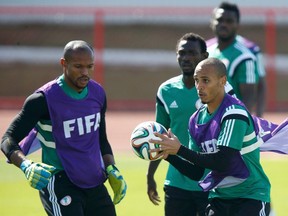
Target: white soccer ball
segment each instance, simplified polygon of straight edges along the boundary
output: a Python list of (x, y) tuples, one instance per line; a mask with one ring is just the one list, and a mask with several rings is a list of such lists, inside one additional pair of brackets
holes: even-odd
[(148, 151), (151, 149), (159, 148), (159, 144), (150, 143), (149, 140), (152, 139), (160, 139), (154, 135), (154, 131), (163, 134), (167, 134), (167, 131), (164, 126), (156, 122), (152, 121), (145, 121), (147, 122), (143, 122), (136, 126), (131, 135), (130, 141), (131, 143), (132, 148), (135, 154), (142, 159), (151, 161), (161, 159), (159, 158), (154, 158), (159, 154), (155, 152), (151, 153)]

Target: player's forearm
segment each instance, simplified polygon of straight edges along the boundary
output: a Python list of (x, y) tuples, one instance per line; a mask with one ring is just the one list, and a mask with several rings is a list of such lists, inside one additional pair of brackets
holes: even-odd
[(103, 110), (102, 109), (100, 125), (99, 130), (99, 134), (101, 154), (104, 155), (109, 154), (113, 155), (113, 152), (110, 144), (107, 137), (106, 127), (106, 123), (105, 114)]
[(13, 153), (21, 150), (20, 146), (10, 137), (6, 135), (6, 136), (3, 137), (1, 145), (1, 150), (7, 158), (9, 160), (13, 162), (11, 158), (11, 157), (13, 154)]
[(25, 160), (25, 156), (23, 152), (22, 152), (20, 147), (12, 138), (8, 137), (4, 137), (1, 144), (1, 149), (2, 151), (5, 155), (9, 161), (10, 162), (14, 164), (15, 166), (20, 167), (20, 164)]
[(240, 89), (241, 99), (243, 103), (244, 103), (248, 110), (248, 111), (252, 112), (253, 108), (255, 105), (255, 103), (257, 95), (257, 85), (255, 84), (242, 84), (240, 85)]
[(20, 166), (23, 161), (24, 160), (26, 159), (25, 156), (22, 151), (18, 150), (19, 151), (15, 151), (11, 154), (10, 158), (11, 164), (12, 162), (15, 166), (20, 167)]
[(103, 154), (103, 159), (105, 167), (108, 167), (110, 165), (114, 165), (115, 163), (114, 156), (111, 154), (105, 154), (104, 156)]
[[(265, 109), (265, 103), (262, 99), (261, 101), (257, 102), (256, 111), (256, 116), (260, 117), (264, 117), (263, 116)], [(260, 96), (259, 97), (260, 99)]]
[(204, 173), (205, 169), (202, 167), (200, 167), (191, 163), (187, 161), (182, 159), (175, 155), (169, 155), (167, 159), (166, 160), (172, 165), (180, 172), (184, 175), (193, 180), (198, 181), (200, 180)]
[(154, 175), (161, 161), (161, 158), (160, 160), (152, 161), (151, 160), (148, 167), (148, 171), (147, 176), (148, 178), (153, 177), (154, 177)]
[(255, 105), (255, 98), (253, 97), (244, 97), (243, 99), (242, 97), (242, 102), (243, 102), (250, 113), (252, 112)]
[(259, 79), (258, 87), (257, 91), (258, 91), (257, 99), (256, 114), (258, 117), (262, 117), (265, 110), (266, 98), (266, 82), (265, 77), (263, 77)]
[(202, 153), (193, 151), (183, 146), (181, 146), (177, 154), (178, 155), (187, 160), (197, 165), (205, 168), (222, 172), (227, 170), (229, 167), (229, 162), (234, 156), (238, 151), (234, 149), (226, 147), (219, 147), (219, 151), (215, 153), (209, 153), (211, 154), (206, 153)]

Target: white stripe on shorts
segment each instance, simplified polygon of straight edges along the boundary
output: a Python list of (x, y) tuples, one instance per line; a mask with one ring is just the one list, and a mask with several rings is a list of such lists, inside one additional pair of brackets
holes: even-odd
[(55, 176), (53, 175), (50, 180), (48, 184), (47, 189), (49, 193), (49, 201), (51, 202), (53, 210), (54, 216), (59, 216), (63, 215), (61, 213), (60, 205), (57, 202), (57, 198), (54, 190)]
[(265, 212), (265, 210), (266, 202), (260, 202), (262, 203), (262, 207), (259, 213), (259, 216), (267, 216)]

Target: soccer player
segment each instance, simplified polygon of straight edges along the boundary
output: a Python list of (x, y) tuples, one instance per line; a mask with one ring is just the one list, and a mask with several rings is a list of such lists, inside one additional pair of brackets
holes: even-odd
[[(267, 83), (266, 82), (266, 73), (265, 66), (263, 60), (263, 55), (259, 46), (254, 42), (240, 35), (236, 35), (236, 40), (243, 44), (246, 47), (255, 55), (256, 59), (256, 65), (259, 76), (259, 81), (257, 87), (257, 94), (254, 112), (255, 112), (256, 116), (260, 117), (264, 117), (263, 116), (265, 110), (266, 96)], [(213, 44), (217, 43), (217, 38), (215, 37), (206, 41), (207, 46), (209, 47)]]
[[(199, 35), (192, 33), (186, 33), (177, 41), (176, 48), (176, 57), (182, 74), (172, 78), (166, 81), (159, 86), (156, 99), (156, 121), (168, 129), (170, 127), (184, 145), (188, 147), (189, 140), (188, 131), (188, 121), (191, 115), (201, 104), (198, 97), (193, 76), (196, 65), (202, 60), (208, 57), (205, 40)], [(177, 215), (182, 216), (188, 215), (193, 216), (198, 214), (200, 216), (205, 215), (204, 211), (207, 204), (207, 198), (208, 194), (202, 191), (198, 184), (180, 173), (177, 169), (170, 165), (168, 169), (164, 185), (165, 197), (165, 216), (173, 216)], [(150, 162), (147, 175), (147, 191), (150, 201), (156, 205), (158, 205), (160, 201), (157, 190), (157, 185), (154, 178), (154, 175), (160, 163), (160, 160)], [(226, 91), (230, 94), (235, 94), (231, 86), (227, 84), (226, 86)]]
[(250, 216), (269, 215), (270, 209), (270, 183), (268, 178), (264, 172), (260, 163), (259, 139), (257, 126), (254, 123), (253, 118), (243, 103), (239, 100), (225, 93), (224, 86), (227, 80), (227, 72), (224, 63), (218, 59), (214, 58), (209, 58), (200, 62), (197, 66), (194, 73), (195, 85), (199, 97), (204, 105), (193, 114), (189, 121), (190, 149), (184, 146), (169, 128), (169, 136), (155, 133), (161, 140), (150, 140), (151, 142), (160, 144), (160, 149), (151, 150), (151, 152), (160, 152), (159, 157), (167, 158), (166, 160), (184, 174), (195, 180), (200, 180), (206, 167), (212, 171), (198, 184), (206, 191), (209, 191), (209, 204), (206, 210), (206, 215), (213, 216)]
[(235, 40), (239, 41), (245, 45), (256, 57), (256, 65), (259, 76), (259, 81), (257, 87), (257, 92), (255, 112), (256, 116), (260, 117), (264, 117), (263, 116), (265, 110), (266, 96), (267, 83), (266, 82), (266, 73), (265, 66), (263, 60), (263, 55), (259, 46), (254, 42), (248, 39), (243, 37), (244, 36), (237, 35)]
[[(2, 138), (1, 149), (10, 162), (21, 169), (31, 186), (39, 191), (41, 201), (45, 210), (48, 215), (85, 216), (99, 215), (116, 216), (115, 204), (119, 203), (125, 195), (127, 186), (122, 176), (116, 167), (112, 150), (107, 138), (105, 118), (106, 108), (106, 95), (104, 89), (96, 82), (89, 78), (94, 69), (94, 50), (86, 41), (76, 40), (66, 44), (63, 55), (60, 61), (63, 72), (61, 76), (41, 87), (26, 99), (22, 109), (12, 122)], [(27, 158), (26, 154), (36, 148), (38, 143), (42, 148), (42, 162), (35, 162)], [(107, 177), (114, 193), (113, 203), (104, 184)]]
[[(201, 36), (193, 33), (187, 33), (178, 40), (176, 46), (176, 55), (182, 74), (172, 78), (166, 81), (159, 86), (156, 99), (156, 121), (168, 129), (171, 128), (184, 145), (188, 147), (189, 138), (187, 128), (188, 130), (188, 121), (192, 113), (196, 111), (198, 98), (193, 76), (196, 65), (202, 60), (208, 57), (205, 41)], [(182, 216), (188, 215), (192, 216), (196, 216), (197, 213), (202, 216), (208, 203), (208, 193), (202, 192), (196, 181), (192, 181), (181, 173), (171, 165), (169, 165), (164, 185), (165, 197), (165, 216), (173, 216), (177, 215)], [(154, 175), (161, 160), (150, 161), (147, 176), (147, 192), (150, 199), (156, 206), (160, 201), (157, 190)]]
[[(247, 46), (240, 37), (237, 40), (237, 33), (240, 21), (240, 11), (236, 4), (224, 2), (214, 9), (211, 22), (211, 26), (212, 30), (216, 36), (217, 40), (207, 40), (207, 51), (209, 52), (209, 56), (221, 59), (227, 68), (228, 81), (232, 85), (236, 95), (247, 106), (248, 110), (253, 111), (257, 95), (257, 91), (259, 80), (259, 73), (257, 69), (256, 57)], [(257, 105), (257, 109), (264, 107), (264, 100), (258, 99), (261, 100), (262, 104)], [(256, 115), (262, 115), (264, 110), (260, 110)], [(258, 86), (265, 86), (265, 83), (261, 82)], [(265, 94), (265, 90), (262, 89), (261, 94)], [(262, 61), (257, 63), (262, 64)]]

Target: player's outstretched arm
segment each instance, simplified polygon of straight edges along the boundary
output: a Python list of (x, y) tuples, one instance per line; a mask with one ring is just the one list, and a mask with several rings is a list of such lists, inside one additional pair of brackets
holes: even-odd
[(161, 202), (160, 198), (158, 194), (157, 188), (157, 184), (154, 178), (154, 175), (161, 161), (162, 160), (158, 160), (154, 161), (150, 161), (148, 169), (147, 178), (147, 193), (150, 200), (154, 205), (159, 205), (160, 201)]

